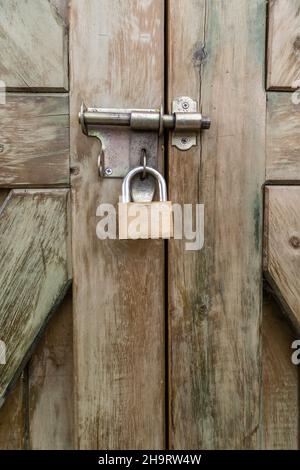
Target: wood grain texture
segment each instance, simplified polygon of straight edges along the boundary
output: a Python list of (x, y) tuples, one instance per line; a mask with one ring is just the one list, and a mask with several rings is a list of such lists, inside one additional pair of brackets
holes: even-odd
[[(6, 450), (11, 449), (22, 449), (25, 442), (25, 408), (24, 404), (25, 400), (25, 385), (26, 379), (23, 373), (17, 382), (17, 383), (4, 404), (0, 410), (0, 449)], [(1, 211), (1, 206), (9, 193), (10, 190), (0, 189), (0, 213)], [(0, 334), (0, 340), (1, 338), (1, 332)]]
[(73, 365), (72, 342), (72, 299), (70, 291), (51, 319), (43, 336), (29, 364), (28, 371), (28, 394), (29, 448), (34, 449), (73, 449)]
[(7, 93), (6, 98), (6, 104), (1, 104), (0, 109), (1, 128), (0, 145), (0, 186), (4, 187), (29, 186), (53, 186), (69, 184), (69, 108), (68, 95), (62, 94), (34, 94)]
[(0, 79), (5, 82), (7, 89), (14, 90), (54, 90), (61, 91), (68, 90), (68, 39), (67, 34), (68, 12), (68, 0), (38, 0), (28, 0), (24, 1), (10, 0), (0, 0), (1, 19), (0, 24)]
[(9, 189), (1, 189), (0, 187), (0, 209), (1, 211), (1, 206), (5, 200), (7, 196), (9, 193)]
[(82, 135), (77, 116), (82, 99), (88, 104), (115, 107), (157, 107), (163, 102), (163, 47), (164, 13), (163, 2), (155, 0), (139, 1), (93, 0), (87, 3), (74, 0), (71, 6), (70, 38), (71, 46), (71, 155), (74, 171), (72, 176), (73, 276), (75, 376), (75, 446), (84, 449), (161, 449), (164, 445), (164, 241), (132, 241), (100, 240), (96, 238), (96, 208), (101, 203), (118, 203), (122, 180), (101, 179), (97, 173), (97, 158), (99, 143)]
[(0, 300), (0, 324), (1, 338), (6, 344), (6, 365), (1, 365), (0, 374), (0, 403), (2, 404), (10, 386), (20, 371), (49, 316), (63, 297), (70, 280), (70, 270), (68, 256), (68, 190), (12, 190), (2, 206), (0, 214), (0, 283), (1, 287)]
[(267, 51), (268, 60), (267, 77), (267, 85), (268, 89), (294, 89), (299, 87), (300, 83), (300, 4), (300, 0), (269, 0), (268, 48)]
[(22, 374), (18, 380), (15, 387), (10, 393), (6, 401), (0, 410), (0, 450), (19, 450), (24, 449), (26, 441), (26, 408), (25, 404), (26, 396), (26, 375)]
[(290, 93), (270, 92), (267, 95), (267, 145), (266, 168), (266, 180), (271, 182), (290, 181), (296, 181), (300, 180), (300, 145), (299, 141), (300, 125), (300, 110), (299, 97)]
[(185, 241), (169, 241), (169, 424), (170, 447), (176, 449), (256, 448), (258, 439), (261, 363), (260, 348), (261, 300), (261, 238), (262, 204), (261, 186), (264, 181), (265, 165), (265, 96), (263, 83), (265, 26), (265, 2), (261, 0), (199, 1), (169, 0), (169, 104), (175, 96), (188, 95), (200, 102), (202, 111), (212, 119), (211, 129), (203, 133), (198, 146), (184, 153), (170, 147), (169, 170), (170, 201), (205, 204), (205, 242), (202, 251), (185, 251)]
[(282, 449), (286, 450), (291, 449), (298, 449), (299, 427), (299, 414), (298, 385), (299, 381), (298, 368), (292, 363), (291, 356), (293, 351), (291, 348), (292, 343), (295, 339), (295, 333), (291, 330), (275, 302), (270, 298), (264, 303), (263, 314), (263, 346), (262, 350), (263, 364), (262, 397), (262, 449), (277, 450)]
[(295, 327), (300, 331), (300, 278), (299, 274), (300, 270), (300, 186), (267, 186), (265, 189), (265, 217), (264, 240), (264, 268), (265, 274), (275, 293)]

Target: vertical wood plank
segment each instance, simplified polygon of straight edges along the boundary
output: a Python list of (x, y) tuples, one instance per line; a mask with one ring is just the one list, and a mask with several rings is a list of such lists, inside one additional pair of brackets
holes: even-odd
[(26, 378), (23, 373), (18, 380), (15, 387), (10, 393), (6, 401), (0, 410), (0, 450), (20, 450), (24, 448), (26, 439), (26, 407), (25, 403), (26, 383)]
[(291, 348), (292, 342), (297, 339), (295, 334), (290, 328), (275, 302), (269, 298), (264, 302), (263, 315), (263, 356), (262, 407), (262, 449), (279, 450), (298, 449), (299, 437), (299, 403), (298, 394), (299, 378), (298, 367), (292, 363), (291, 356), (293, 351)]
[(169, 251), (169, 355), (170, 371), (169, 398), (170, 448), (257, 448), (260, 392), (261, 255), (262, 185), (264, 181), (265, 155), (265, 130), (264, 51), (266, 10), (264, 0), (195, 1), (169, 0), (169, 104), (175, 96), (187, 95), (201, 102), (202, 112), (212, 118), (212, 129), (202, 134), (201, 143), (189, 151), (182, 153), (170, 147), (169, 173), (170, 197), (173, 202), (205, 204), (205, 240), (203, 251), (186, 252), (183, 241), (171, 241)]
[(162, 1), (152, 0), (142, 1), (108, 0), (84, 2), (74, 0), (71, 6), (71, 156), (73, 171), (72, 179), (73, 249), (74, 276), (73, 281), (75, 374), (75, 446), (85, 449), (115, 449), (162, 448), (164, 444), (164, 263), (163, 242), (100, 240), (96, 238), (96, 208), (101, 203), (118, 203), (122, 180), (102, 180), (97, 173), (97, 154), (100, 144), (83, 135), (77, 121), (78, 110), (83, 99), (87, 105), (100, 105), (110, 107), (148, 107), (161, 105), (163, 98), (163, 52), (164, 6)]
[(294, 89), (299, 87), (300, 71), (300, 23), (299, 19), (300, 9), (300, 0), (269, 0), (268, 46), (268, 51), (267, 55), (268, 59), (267, 84), (268, 89)]
[(73, 448), (73, 379), (72, 326), (72, 302), (71, 291), (69, 291), (61, 305), (52, 317), (42, 338), (28, 366), (28, 395), (29, 445), (31, 449), (39, 449), (44, 450), (59, 449), (64, 450)]

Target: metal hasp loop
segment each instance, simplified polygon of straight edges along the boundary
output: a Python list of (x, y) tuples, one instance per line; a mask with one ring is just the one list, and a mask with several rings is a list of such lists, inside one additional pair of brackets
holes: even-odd
[(141, 178), (143, 181), (146, 177), (147, 158), (147, 156), (146, 149), (142, 149), (141, 152), (141, 165), (142, 165), (144, 169), (142, 175), (141, 174)]
[(150, 174), (154, 176), (158, 183), (159, 189), (159, 197), (160, 201), (165, 202), (167, 201), (167, 188), (165, 180), (159, 171), (151, 167), (138, 166), (134, 168), (130, 171), (128, 173), (125, 177), (122, 184), (122, 203), (129, 203), (131, 200), (131, 193), (130, 189), (132, 180), (134, 176), (145, 171)]

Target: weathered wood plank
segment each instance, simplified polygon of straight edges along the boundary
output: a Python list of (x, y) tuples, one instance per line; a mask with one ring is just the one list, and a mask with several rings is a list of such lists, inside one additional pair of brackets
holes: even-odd
[(68, 95), (60, 94), (27, 94), (7, 93), (6, 98), (6, 103), (0, 106), (1, 131), (0, 142), (0, 186), (4, 187), (29, 186), (48, 186), (67, 185), (69, 181), (69, 110)]
[(300, 186), (267, 186), (265, 189), (265, 217), (264, 240), (264, 269), (266, 277), (272, 286), (275, 293), (295, 327), (300, 331), (300, 278), (299, 274), (300, 270)]
[(169, 357), (170, 371), (169, 398), (170, 448), (179, 449), (256, 448), (260, 395), (261, 251), (262, 195), (261, 190), (265, 172), (265, 95), (263, 82), (265, 26), (266, 11), (264, 0), (197, 1), (169, 0), (169, 104), (175, 96), (187, 95), (200, 101), (202, 111), (213, 119), (211, 129), (203, 133), (200, 144), (184, 154), (171, 147), (169, 169), (170, 198), (173, 202), (205, 204), (205, 239), (203, 251), (185, 252), (185, 241), (171, 241), (169, 245)]
[(294, 89), (299, 87), (300, 71), (300, 22), (299, 18), (300, 10), (300, 0), (269, 0), (269, 5), (268, 44), (268, 55), (267, 84), (268, 89)]
[(72, 435), (73, 431), (73, 380), (72, 327), (72, 300), (70, 291), (66, 296), (63, 302), (51, 319), (42, 339), (29, 363), (28, 372), (28, 394), (29, 414), (28, 419), (30, 424), (29, 429), (29, 445), (31, 449), (73, 449)]
[(270, 92), (267, 95), (267, 145), (266, 168), (266, 180), (278, 182), (281, 181), (295, 181), (300, 180), (300, 144), (299, 140), (300, 126), (300, 105), (298, 102), (299, 97), (290, 93)]
[(55, 90), (59, 91), (68, 90), (68, 45), (67, 30), (68, 17), (67, 0), (38, 0), (17, 1), (13, 0), (0, 0), (1, 19), (0, 24), (0, 79), (5, 82), (7, 89), (30, 90)]
[[(12, 449), (18, 450), (24, 448), (26, 437), (25, 428), (26, 424), (25, 411), (26, 410), (25, 403), (25, 389), (26, 377), (22, 374), (6, 401), (0, 410), (0, 448), (5, 450)], [(0, 189), (0, 213), (1, 211), (1, 207), (9, 193), (9, 189)], [(0, 341), (1, 339), (1, 331), (0, 333)], [(1, 364), (0, 366), (0, 372), (1, 370)]]
[(292, 349), (291, 348), (292, 342), (296, 339), (295, 334), (290, 328), (283, 316), (278, 307), (272, 299), (268, 299), (264, 304), (263, 313), (263, 344), (262, 352), (263, 362), (262, 399), (262, 449), (279, 450), (298, 449), (299, 423), (298, 376), (298, 370), (291, 360)]
[(10, 386), (20, 371), (33, 346), (51, 313), (64, 295), (70, 280), (70, 272), (68, 256), (68, 190), (12, 190), (1, 208), (0, 217), (0, 331), (1, 339), (6, 343), (6, 365), (1, 365), (0, 374), (0, 403), (2, 404)]
[(1, 211), (1, 206), (5, 200), (7, 196), (9, 193), (9, 189), (1, 189), (0, 187), (0, 209)]
[(109, 0), (84, 2), (74, 0), (71, 6), (70, 34), (71, 46), (71, 140), (73, 202), (72, 209), (74, 278), (73, 282), (75, 357), (75, 420), (76, 446), (80, 448), (133, 449), (162, 448), (164, 443), (164, 241), (130, 241), (100, 240), (96, 238), (96, 208), (101, 203), (118, 203), (122, 180), (103, 180), (97, 175), (97, 156), (99, 144), (83, 135), (77, 121), (81, 101), (105, 106), (142, 107), (157, 107), (163, 102), (163, 54), (164, 6), (162, 1), (123, 1)]
[(13, 390), (10, 393), (6, 401), (0, 410), (0, 450), (19, 450), (24, 449), (26, 442), (26, 407), (25, 403), (26, 385), (26, 377), (22, 374)]

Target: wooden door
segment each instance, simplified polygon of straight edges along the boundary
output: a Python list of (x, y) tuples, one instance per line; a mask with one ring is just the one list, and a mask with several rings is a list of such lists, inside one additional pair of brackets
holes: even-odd
[[(5, 358), (0, 365), (0, 447), (4, 449), (297, 449), (299, 440), (298, 369), (292, 361), (293, 345), (299, 334), (300, 304), (300, 221), (299, 95), (299, 69), (300, 0), (87, 0), (20, 0), (0, 0), (0, 205), (0, 346), (5, 347)], [(172, 113), (172, 100), (185, 95), (197, 101), (199, 110), (212, 119), (211, 128), (198, 135), (197, 145), (184, 152), (174, 147), (168, 131), (159, 139), (158, 163), (168, 182), (169, 198), (174, 204), (204, 204), (204, 246), (200, 249), (186, 251), (186, 240), (99, 240), (96, 235), (98, 204), (118, 202), (122, 180), (100, 177), (97, 166), (100, 142), (83, 134), (77, 119), (82, 101), (91, 106), (110, 108), (157, 108), (163, 105), (166, 113)]]

